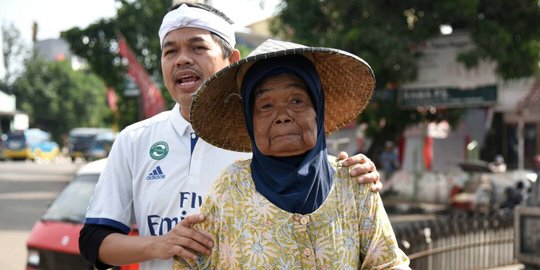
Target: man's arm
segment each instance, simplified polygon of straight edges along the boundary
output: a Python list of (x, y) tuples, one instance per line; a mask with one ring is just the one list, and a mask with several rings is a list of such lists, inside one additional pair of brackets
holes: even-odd
[[(126, 132), (121, 132), (114, 143), (105, 168), (101, 174), (91, 202), (87, 211), (87, 223), (89, 217), (92, 221), (85, 225), (79, 239), (80, 252), (86, 260), (100, 269), (107, 269), (106, 265), (122, 265), (141, 262), (152, 259), (169, 259), (174, 255), (191, 258), (194, 252), (204, 253), (211, 249), (212, 245), (208, 246), (212, 239), (207, 237), (203, 234), (190, 228), (191, 224), (202, 222), (203, 218), (196, 215), (187, 217), (173, 228), (170, 232), (158, 237), (154, 236), (128, 236), (132, 213), (124, 209), (132, 209), (131, 201), (133, 201), (130, 162), (131, 155), (134, 151), (131, 147), (132, 138), (125, 138), (131, 136)], [(98, 225), (108, 223), (100, 221), (96, 222), (95, 219), (109, 219), (119, 226)], [(88, 227), (98, 228), (98, 230), (84, 230)]]
[(382, 188), (382, 183), (378, 180), (380, 180), (380, 175), (376, 168), (375, 164), (366, 156), (362, 154), (358, 154), (349, 158), (347, 152), (340, 152), (338, 156), (338, 160), (343, 160), (343, 165), (349, 167), (353, 166), (350, 170), (351, 176), (360, 184), (369, 183), (373, 182), (374, 184), (371, 189), (374, 192), (379, 192)]
[(204, 221), (204, 216), (200, 215), (190, 215), (166, 234), (162, 236), (129, 236), (109, 229), (108, 232), (100, 231), (107, 234), (100, 243), (93, 242), (91, 237), (85, 237), (81, 232), (80, 245), (81, 254), (91, 263), (99, 269), (106, 269), (114, 265), (116, 266), (142, 262), (153, 259), (169, 259), (175, 256), (185, 259), (192, 258), (196, 258), (195, 253), (200, 253), (209, 254), (213, 244), (211, 237), (206, 234), (190, 228), (194, 224)]

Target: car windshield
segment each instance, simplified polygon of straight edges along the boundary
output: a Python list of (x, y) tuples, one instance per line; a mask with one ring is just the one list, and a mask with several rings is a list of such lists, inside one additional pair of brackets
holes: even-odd
[(94, 139), (95, 135), (79, 135), (77, 136), (71, 137), (72, 142), (74, 143), (78, 143), (87, 144), (91, 142)]
[(8, 133), (7, 136), (7, 140), (10, 141), (24, 141), (25, 139), (25, 135), (22, 133)]
[(24, 134), (29, 144), (31, 145), (50, 140), (50, 135), (46, 132), (42, 130), (38, 129), (29, 129), (25, 131)]
[(84, 221), (85, 216), (88, 204), (94, 191), (95, 186), (99, 177), (99, 174), (92, 174), (90, 175), (82, 175), (78, 176), (62, 190), (42, 217), (42, 220), (65, 221), (81, 223)]
[(98, 150), (103, 150), (105, 147), (105, 142), (101, 141), (94, 141), (91, 146), (91, 149)]

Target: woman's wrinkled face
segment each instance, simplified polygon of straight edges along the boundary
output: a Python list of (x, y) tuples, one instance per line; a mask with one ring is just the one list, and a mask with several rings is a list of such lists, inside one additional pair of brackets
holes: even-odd
[(305, 84), (302, 79), (294, 75), (288, 74), (280, 74), (266, 78), (259, 83), (256, 88), (253, 109), (253, 115), (254, 137), (256, 145), (262, 154), (269, 156), (282, 157), (300, 155), (310, 150), (315, 146), (317, 139), (317, 134), (316, 113)]

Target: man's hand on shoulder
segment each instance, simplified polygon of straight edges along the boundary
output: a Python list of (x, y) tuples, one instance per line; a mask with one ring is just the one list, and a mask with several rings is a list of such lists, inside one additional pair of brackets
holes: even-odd
[(382, 183), (378, 180), (380, 179), (380, 175), (376, 168), (375, 164), (366, 156), (362, 154), (358, 154), (349, 158), (347, 152), (340, 152), (338, 156), (338, 160), (343, 160), (343, 165), (349, 167), (353, 166), (350, 170), (351, 176), (360, 184), (368, 183), (373, 182), (374, 184), (371, 189), (374, 192), (379, 192), (382, 188)]
[(197, 214), (188, 216), (174, 227), (173, 229), (164, 235), (159, 237), (157, 249), (155, 249), (158, 258), (164, 259), (168, 259), (175, 256), (180, 259), (196, 259), (198, 254), (203, 254), (210, 255), (214, 243), (211, 236), (205, 232), (201, 232), (190, 227), (194, 224), (201, 223), (206, 219), (202, 214)]

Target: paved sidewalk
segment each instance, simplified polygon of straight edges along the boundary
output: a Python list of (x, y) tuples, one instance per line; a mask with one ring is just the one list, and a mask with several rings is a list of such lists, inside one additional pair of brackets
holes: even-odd
[(24, 231), (10, 231), (4, 230), (0, 232), (0, 269), (10, 270), (12, 269), (14, 270), (25, 269), (26, 265), (26, 242), (30, 232)]
[(494, 268), (484, 269), (487, 270), (520, 270), (524, 269), (524, 265), (520, 264), (512, 264), (514, 265), (503, 266)]

